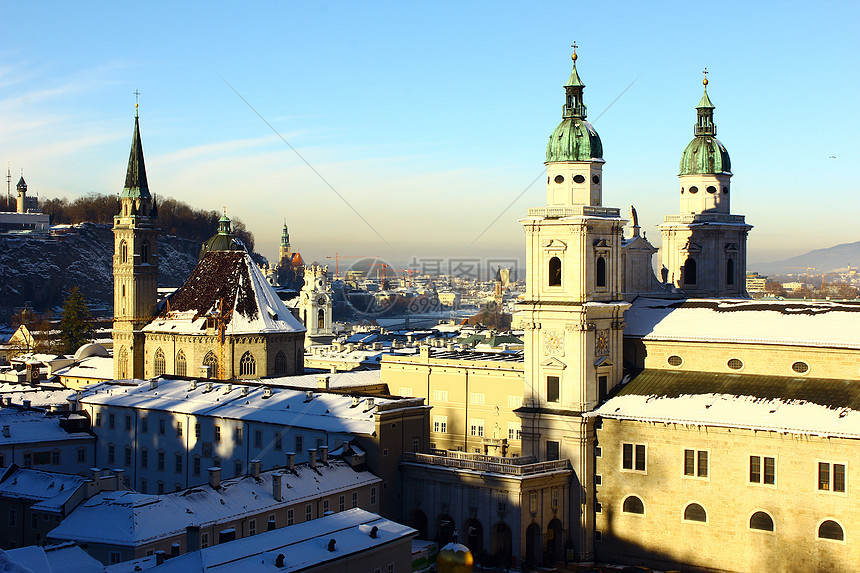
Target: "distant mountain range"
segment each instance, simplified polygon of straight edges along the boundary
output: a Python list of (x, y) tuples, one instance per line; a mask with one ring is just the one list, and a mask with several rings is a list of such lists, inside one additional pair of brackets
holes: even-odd
[[(860, 241), (856, 242), (843, 244), (827, 248), (813, 250), (807, 253), (784, 260), (767, 263), (748, 264), (748, 270), (768, 275), (784, 274), (805, 274), (807, 265), (815, 268), (810, 270), (810, 274), (828, 273), (838, 269), (844, 269), (849, 266), (853, 268), (860, 268)], [(802, 269), (787, 267), (803, 267)]]

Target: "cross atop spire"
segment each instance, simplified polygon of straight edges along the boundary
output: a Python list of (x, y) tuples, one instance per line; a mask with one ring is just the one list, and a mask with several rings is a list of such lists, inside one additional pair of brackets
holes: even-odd
[(577, 59), (576, 49), (578, 46), (577, 47), (575, 40), (572, 45), (571, 43), (571, 48), (573, 48), (573, 53), (571, 57), (571, 59), (575, 62)]
[(704, 74), (703, 85), (706, 86), (708, 85), (708, 81), (707, 76), (708, 72), (706, 67), (705, 67), (702, 73)]
[(133, 93), (135, 96), (135, 117), (138, 117), (139, 99), (140, 92), (136, 89)]
[(139, 128), (139, 118), (136, 109), (135, 116), (135, 123), (125, 184), (121, 196), (126, 197), (146, 199), (151, 199), (146, 176), (144, 158)]

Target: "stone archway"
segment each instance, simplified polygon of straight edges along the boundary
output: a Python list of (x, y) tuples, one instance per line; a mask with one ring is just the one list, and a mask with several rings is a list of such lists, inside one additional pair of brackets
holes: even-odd
[(512, 543), (513, 539), (511, 528), (504, 522), (498, 522), (492, 529), (491, 539), (492, 549), (492, 555), (495, 559), (497, 566), (502, 567), (509, 567), (513, 566), (511, 558), (513, 554), (513, 547)]
[(559, 519), (555, 518), (549, 522), (547, 529), (546, 558), (548, 566), (554, 566), (557, 561), (561, 561), (564, 557), (563, 526)]
[(465, 521), (463, 532), (461, 536), (461, 540), (470, 550), (472, 554), (476, 559), (484, 552), (483, 533), (483, 527), (479, 520), (475, 518), (470, 518)]
[(454, 519), (448, 514), (440, 514), (437, 518), (437, 539), (440, 550), (444, 546), (453, 541), (454, 537), (455, 525)]
[(426, 515), (421, 509), (415, 509), (412, 513), (411, 526), (418, 531), (417, 538), (425, 540), (428, 539), (428, 520)]
[(542, 559), (542, 534), (541, 527), (533, 521), (528, 527), (526, 531), (526, 552), (523, 564), (527, 567), (532, 567), (538, 564)]

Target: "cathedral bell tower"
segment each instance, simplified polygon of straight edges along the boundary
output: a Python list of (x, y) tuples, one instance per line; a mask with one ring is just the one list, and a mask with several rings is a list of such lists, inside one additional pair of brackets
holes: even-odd
[(666, 216), (660, 228), (662, 235), (662, 264), (667, 268), (669, 281), (689, 296), (704, 297), (745, 297), (746, 251), (747, 235), (752, 226), (746, 224), (743, 215), (732, 215), (730, 209), (730, 181), (732, 176), (730, 157), (725, 147), (716, 137), (717, 131), (713, 116), (714, 109), (707, 92), (707, 75), (704, 80), (704, 93), (697, 106), (697, 119), (694, 129), (694, 137), (682, 154), (679, 173), (680, 187), (680, 214)]
[(570, 501), (564, 521), (579, 560), (593, 557), (594, 453), (594, 422), (581, 416), (596, 407), (622, 378), (623, 313), (629, 306), (622, 298), (621, 240), (625, 222), (617, 208), (602, 207), (602, 184), (603, 150), (599, 136), (586, 118), (582, 84), (576, 68), (577, 55), (573, 52), (573, 70), (566, 86), (562, 120), (550, 137), (546, 150), (547, 186), (547, 206), (528, 209), (528, 216), (520, 220), (526, 235), (527, 288), (521, 308), (525, 328), (524, 403), (516, 412), (522, 422), (523, 455), (533, 455), (540, 460), (569, 459), (578, 483), (572, 484)]
[(139, 129), (139, 118), (136, 105), (134, 130), (125, 184), (119, 196), (119, 213), (115, 215), (113, 229), (115, 240), (113, 259), (114, 291), (114, 323), (113, 328), (114, 374), (115, 379), (144, 378), (144, 338), (142, 330), (155, 315), (157, 296), (158, 266), (158, 246), (157, 205), (149, 192)]

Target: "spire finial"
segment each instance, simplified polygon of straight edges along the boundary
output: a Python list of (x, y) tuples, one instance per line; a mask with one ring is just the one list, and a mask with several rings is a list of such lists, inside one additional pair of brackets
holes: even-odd
[(705, 67), (702, 73), (704, 74), (703, 85), (706, 86), (708, 85), (708, 81), (707, 76), (708, 72), (706, 67)]
[(572, 45), (571, 43), (571, 48), (573, 48), (573, 53), (571, 57), (571, 59), (575, 62), (577, 59), (576, 49), (578, 46), (577, 47), (575, 40)]
[(134, 93), (135, 97), (135, 117), (138, 117), (139, 99), (140, 92), (136, 89)]

